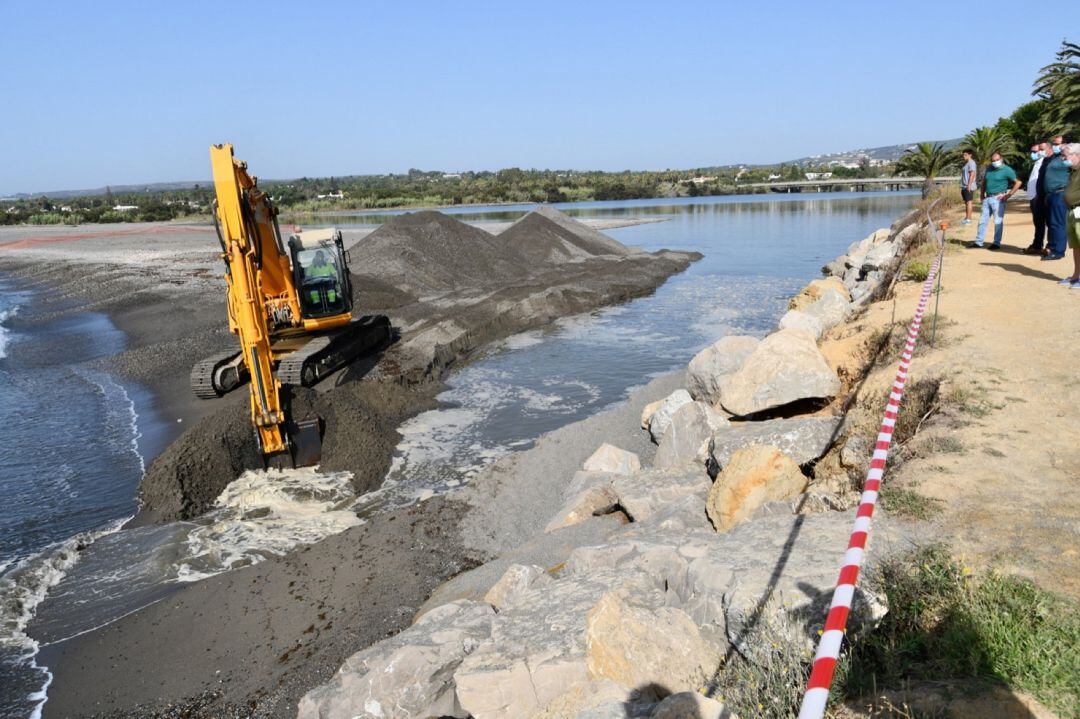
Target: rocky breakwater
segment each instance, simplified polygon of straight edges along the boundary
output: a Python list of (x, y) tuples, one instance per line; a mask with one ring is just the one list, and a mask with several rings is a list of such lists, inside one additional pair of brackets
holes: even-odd
[[(406, 417), (431, 406), (445, 372), (486, 342), (549, 323), (555, 319), (645, 295), (701, 257), (698, 253), (673, 251), (645, 252), (623, 246), (615, 240), (548, 207), (541, 207), (496, 236), (432, 210), (410, 213), (392, 219), (350, 248), (356, 314), (387, 313), (400, 337), (379, 357), (357, 361), (313, 389), (290, 388), (287, 400), (295, 420), (318, 416), (326, 420), (321, 469), (350, 471), (358, 494), (372, 489), (382, 481), (399, 438), (396, 429)], [(248, 420), (247, 391), (240, 390), (220, 401), (222, 407), (186, 431), (151, 464), (138, 492), (145, 518), (162, 521), (192, 518), (208, 510), (225, 486), (246, 470), (263, 466)]]
[[(843, 276), (813, 281), (796, 296), (777, 330), (766, 337), (725, 337), (693, 358), (686, 372), (686, 386), (643, 408), (641, 426), (657, 445), (652, 461), (609, 444), (601, 445), (576, 473), (562, 478), (562, 507), (530, 507), (551, 517), (542, 534), (499, 558), (452, 580), (438, 590), (408, 629), (349, 658), (330, 682), (309, 692), (299, 704), (300, 719), (348, 717), (574, 717), (596, 719), (635, 717), (734, 717), (717, 692), (718, 671), (735, 653), (752, 659), (770, 651), (753, 643), (763, 626), (779, 631), (808, 660), (824, 618), (853, 518), (830, 483), (815, 476), (818, 460), (846, 444), (841, 380), (818, 348), (817, 340), (885, 287), (916, 230), (909, 219), (852, 247), (874, 257), (875, 270), (850, 258)], [(872, 627), (885, 611), (881, 598), (858, 591), (853, 627)], [(897, 538), (888, 526), (878, 526), (874, 539), (879, 551)]]

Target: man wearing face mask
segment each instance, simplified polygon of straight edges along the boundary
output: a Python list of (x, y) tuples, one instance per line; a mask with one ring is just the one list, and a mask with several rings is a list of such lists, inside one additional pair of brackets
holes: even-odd
[(1061, 152), (1063, 163), (1070, 171), (1071, 175), (1069, 182), (1063, 194), (1065, 203), (1067, 207), (1066, 230), (1068, 245), (1072, 252), (1074, 263), (1073, 275), (1062, 280), (1062, 284), (1067, 284), (1072, 290), (1080, 290), (1080, 143), (1072, 143), (1064, 146)]
[(1031, 158), (1034, 163), (1026, 187), (1026, 191), (1029, 197), (1029, 204), (1032, 215), (1034, 227), (1034, 236), (1031, 244), (1023, 250), (1024, 254), (1033, 255), (1044, 255), (1045, 223), (1045, 206), (1038, 190), (1040, 170), (1049, 151), (1049, 143), (1043, 143), (1034, 143), (1031, 147)]
[(1003, 162), (1000, 153), (994, 152), (991, 156), (991, 165), (985, 173), (981, 190), (982, 208), (976, 237), (973, 247), (982, 248), (987, 225), (992, 216), (994, 223), (994, 242), (988, 249), (999, 250), (1002, 240), (1004, 216), (1007, 201), (1018, 190), (1022, 183), (1017, 177), (1014, 170)]
[(1066, 231), (1066, 221), (1067, 209), (1064, 197), (1064, 192), (1069, 180), (1069, 167), (1061, 153), (1064, 142), (1063, 136), (1058, 136), (1053, 139), (1051, 150), (1053, 154), (1043, 165), (1039, 184), (1043, 187), (1040, 196), (1044, 198), (1046, 218), (1048, 253), (1041, 258), (1045, 261), (1059, 260), (1064, 257), (1067, 242)]

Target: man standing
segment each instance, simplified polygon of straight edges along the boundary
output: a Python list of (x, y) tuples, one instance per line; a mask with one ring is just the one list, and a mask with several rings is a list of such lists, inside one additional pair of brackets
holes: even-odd
[(1072, 143), (1064, 146), (1061, 152), (1063, 163), (1071, 173), (1071, 177), (1064, 193), (1064, 200), (1067, 207), (1067, 243), (1072, 252), (1074, 262), (1073, 275), (1062, 280), (1062, 284), (1066, 284), (1072, 289), (1080, 290), (1080, 143)]
[(1048, 143), (1036, 143), (1031, 146), (1031, 157), (1034, 162), (1026, 187), (1034, 226), (1034, 236), (1031, 244), (1023, 250), (1024, 254), (1033, 255), (1044, 255), (1045, 223), (1045, 208), (1043, 200), (1038, 191), (1040, 170), (1046, 157), (1050, 152)]
[(1053, 154), (1043, 165), (1042, 174), (1046, 178), (1039, 181), (1045, 191), (1041, 194), (1044, 199), (1046, 216), (1047, 238), (1049, 253), (1041, 258), (1045, 261), (1059, 260), (1064, 257), (1067, 239), (1066, 222), (1067, 209), (1064, 197), (1064, 192), (1069, 180), (1069, 168), (1061, 154), (1064, 141), (1063, 136), (1058, 136), (1053, 139), (1051, 150)]
[(965, 205), (965, 218), (961, 224), (970, 224), (972, 217), (974, 191), (976, 186), (977, 168), (972, 151), (966, 149), (962, 151), (964, 162), (961, 173), (961, 195)]
[(984, 238), (988, 221), (992, 216), (995, 226), (993, 243), (988, 249), (999, 250), (1002, 242), (1004, 215), (1007, 201), (1020, 187), (1021, 183), (1012, 168), (1004, 164), (1000, 153), (994, 152), (991, 156), (991, 165), (985, 173), (980, 196), (982, 201), (981, 215), (974, 246), (980, 248), (984, 247)]

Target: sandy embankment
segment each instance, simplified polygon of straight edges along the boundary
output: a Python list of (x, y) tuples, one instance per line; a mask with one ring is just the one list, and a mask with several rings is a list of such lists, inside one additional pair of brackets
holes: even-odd
[[(438, 582), (461, 571), (472, 560), (447, 528), (456, 526), (461, 509), (454, 502), (440, 500), (381, 516), (330, 541), (290, 556), (315, 574), (301, 583), (295, 566), (284, 568), (275, 561), (185, 588), (166, 603), (150, 607), (104, 629), (45, 650), (39, 660), (55, 670), (47, 715), (67, 715), (115, 710), (145, 717), (142, 707), (222, 689), (224, 695), (207, 715), (220, 716), (226, 703), (262, 706), (261, 715), (288, 715), (300, 693), (330, 674), (348, 653), (402, 627)], [(417, 260), (436, 255), (440, 243), (461, 241), (485, 247), (494, 255), (521, 259), (494, 277), (486, 266), (481, 274), (443, 276), (454, 255), (399, 267), (386, 255), (365, 253), (376, 241), (354, 247), (354, 268), (375, 274), (356, 278), (358, 306), (388, 312), (404, 334), (367, 381), (355, 381), (348, 371), (295, 402), (316, 409), (340, 434), (327, 434), (325, 460), (353, 471), (364, 490), (383, 476), (401, 419), (431, 403), (442, 371), (487, 341), (549, 322), (557, 317), (646, 294), (695, 259), (694, 253), (632, 253), (594, 230), (568, 226), (557, 217), (532, 220), (506, 236), (522, 248), (508, 252), (487, 233), (432, 214), (399, 218), (408, 240), (424, 239)], [(175, 224), (144, 227), (12, 230), (0, 233), (0, 266), (7, 273), (43, 284), (43, 302), (58, 314), (73, 308), (106, 311), (129, 336), (130, 348), (108, 364), (121, 375), (146, 383), (157, 395), (157, 409), (169, 423), (178, 418), (188, 432), (152, 464), (142, 497), (157, 502), (142, 520), (191, 516), (205, 509), (252, 456), (243, 391), (217, 403), (191, 402), (186, 376), (194, 360), (234, 343), (224, 326), (223, 288), (217, 276), (216, 241), (206, 229)], [(293, 588), (327, 586), (341, 566), (373, 567), (364, 577), (350, 575), (336, 591), (299, 593)], [(237, 582), (258, 586), (257, 597), (240, 597), (231, 605), (224, 598), (237, 596)], [(306, 601), (314, 618), (300, 627), (294, 623)], [(401, 238), (386, 230), (386, 243), (399, 250)], [(206, 656), (218, 656), (219, 668), (210, 671)], [(538, 246), (546, 248), (544, 257), (527, 255)], [(206, 606), (232, 608), (208, 615)], [(345, 630), (330, 632), (336, 617)], [(454, 289), (473, 280), (470, 292)], [(269, 579), (276, 566), (283, 581)], [(237, 619), (250, 613), (255, 625)]]

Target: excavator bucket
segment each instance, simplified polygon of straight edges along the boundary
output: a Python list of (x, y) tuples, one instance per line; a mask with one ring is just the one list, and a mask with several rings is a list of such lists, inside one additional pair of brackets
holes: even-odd
[(321, 417), (297, 422), (294, 429), (290, 434), (290, 450), (294, 467), (299, 468), (317, 465), (321, 459), (322, 435), (322, 422)]

